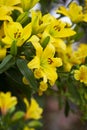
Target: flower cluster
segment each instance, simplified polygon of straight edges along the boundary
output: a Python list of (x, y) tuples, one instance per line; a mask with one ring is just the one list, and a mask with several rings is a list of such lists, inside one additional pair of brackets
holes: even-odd
[[(87, 97), (86, 99), (87, 91), (87, 44), (83, 42), (80, 42), (82, 38), (85, 34), (87, 25), (87, 11), (85, 5), (87, 5), (87, 1), (85, 0), (84, 6), (80, 6), (77, 2), (71, 2), (68, 7), (60, 6), (55, 12), (61, 16), (57, 17), (50, 14), (51, 13), (44, 14), (39, 10), (33, 10), (34, 5), (40, 1), (38, 0), (32, 0), (34, 1), (28, 0), (0, 0), (0, 12), (1, 10), (0, 17), (0, 88), (1, 86), (0, 93), (0, 106), (1, 114), (0, 118), (4, 126), (5, 119), (11, 121), (8, 121), (6, 126), (3, 130), (11, 128), (13, 129), (15, 128), (14, 124), (17, 125), (19, 121), (19, 129), (28, 130), (34, 130), (35, 125), (41, 125), (39, 121), (35, 122), (37, 120), (41, 118), (42, 110), (37, 102), (34, 98), (35, 95), (39, 98), (45, 94), (48, 95), (52, 95), (60, 97), (63, 101), (66, 109), (68, 104), (70, 109), (72, 109), (69, 102), (71, 102), (78, 106), (81, 111), (82, 109), (82, 114), (85, 119), (87, 116)], [(62, 17), (68, 17), (71, 22), (63, 21)], [(18, 110), (21, 109), (21, 105), (24, 106), (23, 110)], [(2, 123), (0, 123), (0, 127), (2, 130)], [(56, 89), (53, 88), (55, 84)], [(15, 96), (11, 96), (11, 92), (13, 95)], [(17, 110), (15, 109), (17, 104)]]
[[(20, 110), (15, 111), (15, 110), (15, 108), (18, 102), (16, 97), (15, 96), (11, 96), (11, 92), (5, 92), (7, 93), (1, 92), (0, 93), (0, 106), (1, 114), (0, 121), (1, 119), (0, 128), (1, 129), (4, 127), (4, 129), (9, 128), (14, 129), (14, 125), (13, 125), (15, 122), (18, 123), (21, 121), (22, 125), (23, 126), (21, 126), (23, 130), (27, 129), (32, 130), (34, 129), (31, 127), (29, 129), (29, 124), (30, 126), (29, 121), (27, 125), (26, 126), (26, 121), (31, 120), (29, 119), (38, 120), (41, 118), (41, 115), (43, 111), (42, 109), (34, 98), (31, 98), (30, 100), (30, 104), (29, 102), (25, 97), (24, 99), (24, 103), (26, 107), (26, 110), (24, 111)], [(8, 125), (8, 128), (7, 126), (3, 126), (2, 127), (2, 123), (3, 121), (3, 125), (4, 125), (5, 121), (4, 123), (5, 118), (7, 118), (7, 115), (8, 117), (8, 118), (6, 125)], [(10, 115), (11, 112), (12, 114), (14, 111), (16, 112), (14, 114)], [(10, 124), (9, 122), (10, 120)], [(8, 115), (8, 113), (9, 115), (9, 116)], [(19, 127), (20, 129), (20, 126)]]

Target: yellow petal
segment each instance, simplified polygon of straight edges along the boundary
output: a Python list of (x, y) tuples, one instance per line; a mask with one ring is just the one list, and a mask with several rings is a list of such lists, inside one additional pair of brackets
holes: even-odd
[(42, 92), (47, 90), (48, 87), (47, 82), (46, 84), (43, 80), (42, 82), (41, 80), (39, 88)]
[(23, 33), (23, 39), (26, 40), (30, 37), (32, 29), (31, 27), (31, 23), (27, 24), (24, 28)]
[(87, 14), (84, 14), (83, 17), (83, 21), (87, 22)]
[(11, 17), (9, 16), (10, 14), (10, 8), (4, 7), (6, 6), (1, 6), (0, 9), (0, 20), (4, 20), (13, 21)]
[(16, 5), (20, 3), (20, 0), (0, 0), (0, 5), (4, 5), (11, 6)]
[(62, 14), (66, 16), (68, 16), (68, 12), (66, 8), (64, 6), (60, 6), (58, 10), (56, 10), (57, 13)]
[(3, 19), (3, 21), (6, 20), (12, 22), (13, 20), (10, 16), (6, 15), (5, 15), (1, 17), (0, 18), (1, 22)]
[(55, 47), (57, 52), (65, 51), (66, 50), (66, 46), (65, 42), (61, 39), (57, 38), (53, 38), (52, 42)]
[[(25, 39), (22, 37), (24, 37), (22, 25), (20, 23), (16, 22), (4, 22), (4, 26), (5, 36), (6, 37), (2, 38), (2, 42), (4, 42), (5, 43), (7, 48), (11, 46), (12, 42), (15, 41), (17, 42), (17, 46), (21, 46), (24, 42)], [(27, 34), (26, 37), (25, 38), (27, 38)], [(26, 40), (27, 40), (28, 39), (26, 39)]]
[(21, 7), (17, 7), (15, 6), (11, 8), (13, 9), (11, 10), (17, 10), (21, 13), (23, 13), (23, 9)]
[(38, 79), (43, 77), (43, 74), (42, 69), (35, 69), (34, 74), (34, 76)]
[(13, 41), (10, 37), (6, 36), (5, 38), (2, 38), (2, 42), (5, 44), (5, 48), (7, 48), (11, 47), (12, 41)]
[(6, 55), (6, 48), (0, 48), (0, 62)]
[(26, 106), (26, 109), (28, 109), (30, 105), (29, 104), (28, 100), (25, 98), (23, 99), (25, 100), (23, 100)]
[(55, 49), (53, 45), (49, 43), (44, 50), (42, 55), (42, 59), (47, 59), (53, 57), (55, 53)]
[(32, 42), (33, 45), (36, 50), (36, 55), (40, 57), (42, 53), (43, 48), (41, 46), (39, 42), (39, 38), (35, 35), (33, 35), (28, 41)]
[(51, 65), (54, 67), (58, 67), (62, 66), (62, 59), (60, 58), (52, 58), (52, 62), (53, 61)]
[(14, 39), (18, 38), (17, 34), (14, 33), (23, 33), (23, 29), (21, 24), (17, 22), (4, 22), (4, 27), (5, 35), (8, 36), (13, 40), (16, 40)]
[(49, 68), (45, 70), (45, 74), (46, 74), (49, 81), (52, 86), (54, 85), (56, 80), (57, 80), (58, 76), (58, 74), (56, 72), (56, 68), (53, 68), (49, 67)]
[(42, 112), (43, 112), (42, 108), (39, 107), (39, 105), (36, 100), (32, 98), (31, 101), (30, 106), (28, 101), (25, 97), (24, 101), (26, 105), (27, 109), (26, 107), (25, 118), (26, 119), (40, 119), (41, 117)]
[(40, 66), (40, 61), (39, 57), (36, 56), (27, 64), (30, 69), (38, 68), (39, 70)]
[(65, 29), (61, 29), (60, 31), (54, 31), (52, 35), (52, 36), (56, 38), (60, 38), (72, 36), (76, 34), (77, 33), (73, 30), (69, 28)]

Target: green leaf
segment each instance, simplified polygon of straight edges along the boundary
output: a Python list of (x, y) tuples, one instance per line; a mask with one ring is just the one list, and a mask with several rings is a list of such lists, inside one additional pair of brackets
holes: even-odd
[(12, 55), (8, 54), (10, 55), (7, 55), (1, 63), (0, 66), (0, 74), (4, 72), (8, 69), (15, 64), (15, 59)]
[(17, 61), (17, 65), (20, 71), (23, 75), (23, 77), (24, 75), (27, 80), (28, 80), (29, 84), (30, 87), (34, 89), (33, 90), (37, 91), (37, 82), (32, 71), (28, 68), (26, 61), (23, 59), (18, 59)]
[(20, 111), (18, 111), (13, 115), (12, 119), (13, 121), (18, 120), (24, 116), (24, 112)]
[(42, 123), (39, 121), (32, 121), (28, 123), (28, 126), (31, 128), (35, 128), (42, 127)]
[(73, 80), (72, 82), (70, 78), (68, 82), (67, 80), (68, 90), (69, 94), (70, 92), (71, 98), (76, 102), (74, 103), (78, 103), (77, 104), (81, 102), (81, 97), (79, 91), (77, 87), (77, 83), (76, 85)]
[[(22, 99), (23, 95), (24, 96), (29, 99), (31, 98), (32, 92), (32, 88), (31, 88), (26, 85), (25, 86), (22, 80), (23, 76), (19, 70), (17, 66), (16, 66), (14, 67), (13, 67), (8, 70), (7, 70), (5, 74), (6, 74), (6, 80), (7, 78), (9, 88), (11, 92), (16, 93), (16, 95), (19, 99), (20, 97), (21, 102), (19, 102), (23, 109), (23, 104), (21, 105), (21, 103), (23, 102)], [(2, 81), (1, 78), (0, 80)]]
[(16, 41), (13, 41), (10, 49), (10, 53), (14, 56), (18, 55), (17, 54), (17, 48)]

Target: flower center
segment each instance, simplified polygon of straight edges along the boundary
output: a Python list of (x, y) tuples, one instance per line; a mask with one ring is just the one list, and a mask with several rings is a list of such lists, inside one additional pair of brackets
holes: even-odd
[(14, 38), (17, 39), (21, 37), (21, 31), (20, 33), (19, 28), (14, 34)]
[(41, 20), (39, 20), (39, 25), (43, 24), (43, 21)]
[(48, 63), (50, 64), (54, 63), (53, 62), (51, 58), (48, 58)]
[(58, 31), (62, 30), (61, 29), (61, 27), (57, 25), (56, 24), (53, 28)]

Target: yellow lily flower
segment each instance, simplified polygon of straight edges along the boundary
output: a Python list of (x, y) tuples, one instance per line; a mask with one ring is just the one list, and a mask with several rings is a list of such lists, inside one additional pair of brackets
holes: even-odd
[(70, 61), (70, 59), (72, 55), (72, 50), (71, 46), (66, 46), (66, 49), (62, 51), (58, 51), (58, 56), (62, 59), (64, 71), (69, 72), (71, 68), (73, 65)]
[(14, 10), (17, 10), (21, 12), (22, 14), (23, 11), (21, 7), (17, 7), (19, 6), (17, 5), (21, 3), (21, 0), (5, 0), (7, 1), (3, 0), (0, 0), (0, 6), (2, 7), (10, 10), (9, 13)]
[(25, 118), (26, 120), (29, 119), (36, 119), (37, 120), (41, 118), (41, 115), (43, 111), (42, 109), (34, 98), (31, 98), (31, 102), (30, 105), (28, 101), (25, 97), (24, 99), (24, 102), (26, 106)]
[(55, 47), (56, 51), (57, 52), (61, 51), (65, 51), (66, 49), (66, 45), (63, 39), (59, 38), (55, 38), (48, 33), (50, 32), (44, 31), (42, 35), (41, 42), (42, 44), (44, 40), (48, 35), (50, 38), (49, 42)]
[(58, 53), (58, 55), (62, 58), (64, 67), (66, 71), (70, 71), (70, 69), (71, 69), (73, 65), (77, 65), (84, 64), (85, 60), (85, 59), (87, 56), (87, 44), (83, 43), (82, 43), (78, 46), (77, 46), (76, 50), (75, 48), (74, 50), (72, 45), (68, 45), (66, 48), (66, 50)]
[(42, 35), (42, 41), (44, 41), (44, 40), (48, 35), (50, 37), (50, 41), (54, 46), (55, 47), (57, 52), (61, 51), (65, 51), (66, 49), (66, 45), (63, 39), (61, 38), (71, 37), (69, 36), (75, 35), (76, 32), (71, 29), (72, 28), (66, 27), (66, 23), (63, 22), (59, 20), (54, 19), (56, 20), (54, 20), (50, 23), (51, 24), (47, 26)]
[(81, 43), (77, 48), (76, 50), (73, 50), (73, 52), (70, 58), (70, 61), (74, 64), (84, 64), (85, 60), (85, 59), (87, 56), (87, 44), (83, 43)]
[(60, 58), (61, 58), (63, 62), (65, 72), (66, 71), (70, 71), (70, 69), (71, 69), (73, 65), (77, 65), (84, 64), (85, 60), (85, 59), (87, 56), (87, 44), (83, 43), (80, 43), (78, 47), (77, 45), (77, 48), (74, 49), (72, 45), (68, 45), (66, 46), (66, 50), (64, 51), (59, 51), (58, 54)]
[(9, 92), (5, 92), (7, 93), (0, 92), (0, 105), (1, 113), (4, 115), (13, 107), (17, 104), (17, 98), (15, 96), (11, 96), (11, 93)]
[(56, 38), (64, 38), (72, 36), (76, 34), (76, 32), (70, 28), (68, 27), (66, 27), (66, 23), (62, 22), (64, 21), (58, 20), (55, 19), (52, 23), (51, 21), (51, 24), (48, 26), (47, 27), (45, 30), (47, 32), (53, 37)]
[(54, 17), (49, 14), (47, 14), (43, 16), (42, 15), (41, 11), (31, 11), (32, 19), (31, 18), (32, 30), (32, 34), (38, 34), (44, 31), (44, 30), (47, 26), (48, 24), (49, 26), (50, 22), (54, 20)]
[(60, 53), (60, 56), (63, 56), (61, 57), (65, 63), (67, 63), (68, 67), (69, 65), (72, 66), (67, 68), (70, 68), (74, 65), (84, 64), (86, 56), (87, 56), (87, 44), (82, 43), (78, 46), (76, 46), (78, 47), (74, 50), (72, 46), (72, 45), (67, 46), (66, 51), (61, 53), (63, 54), (61, 55)]
[(36, 5), (39, 1), (40, 0), (32, 0), (34, 1), (30, 0), (21, 0), (21, 4), (24, 11), (28, 11), (29, 10)]
[(6, 37), (2, 38), (2, 42), (4, 43), (6, 48), (12, 47), (11, 46), (12, 42), (15, 41), (16, 41), (17, 46), (20, 46), (30, 37), (31, 33), (31, 23), (28, 24), (23, 28), (21, 24), (17, 22), (4, 22), (4, 30), (5, 36)]
[(58, 74), (56, 72), (56, 67), (60, 67), (62, 65), (62, 61), (61, 58), (56, 58), (54, 57), (55, 53), (55, 49), (53, 45), (49, 43), (43, 51), (43, 49), (39, 42), (39, 39), (35, 36), (33, 36), (28, 40), (31, 41), (36, 50), (36, 56), (28, 63), (28, 67), (31, 69), (34, 69), (34, 72), (37, 71), (37, 77), (36, 74), (35, 72), (36, 79), (38, 77), (39, 78), (43, 78), (43, 80), (46, 84), (47, 80), (49, 80), (50, 84), (53, 85), (58, 77)]
[(78, 23), (76, 22), (81, 22), (82, 21), (87, 22), (87, 13), (84, 13), (83, 10), (82, 6), (78, 5), (76, 2), (72, 2), (69, 6), (69, 8), (65, 8), (64, 6), (60, 6), (60, 7), (56, 12), (64, 15), (69, 17), (72, 21), (73, 22)]
[(81, 82), (85, 83), (87, 86), (87, 66), (83, 65), (81, 65), (79, 69), (80, 70), (75, 70), (74, 73), (74, 77), (75, 79), (80, 81)]

